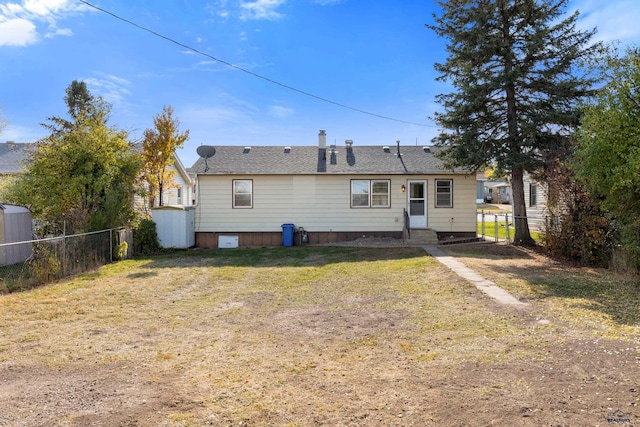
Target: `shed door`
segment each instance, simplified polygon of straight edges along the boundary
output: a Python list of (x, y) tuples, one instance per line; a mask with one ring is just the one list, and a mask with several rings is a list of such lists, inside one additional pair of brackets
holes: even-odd
[(427, 227), (427, 185), (426, 181), (408, 181), (408, 208), (410, 229), (425, 228)]

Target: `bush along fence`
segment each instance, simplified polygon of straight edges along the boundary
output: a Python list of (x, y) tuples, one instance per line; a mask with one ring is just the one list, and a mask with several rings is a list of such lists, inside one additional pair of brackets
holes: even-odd
[(95, 269), (105, 264), (132, 256), (133, 246), (133, 233), (132, 229), (118, 228), (80, 234), (59, 236), (22, 242), (0, 244), (0, 293), (14, 292), (27, 289), (67, 277)]
[[(515, 216), (510, 213), (489, 213), (482, 211), (477, 211), (477, 233), (479, 238), (490, 241), (511, 243), (515, 235), (515, 226), (513, 223)], [(539, 236), (544, 232), (547, 217), (537, 216), (527, 216), (529, 226), (532, 236), (535, 240), (539, 240)]]

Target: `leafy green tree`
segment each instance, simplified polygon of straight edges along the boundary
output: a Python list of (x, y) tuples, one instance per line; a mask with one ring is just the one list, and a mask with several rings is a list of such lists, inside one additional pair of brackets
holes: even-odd
[(632, 46), (621, 56), (613, 52), (604, 62), (603, 70), (606, 75), (606, 84), (586, 106), (578, 136), (579, 144), (576, 150), (573, 165), (578, 176), (591, 192), (601, 199), (602, 206), (613, 214), (627, 246), (635, 255), (636, 260), (640, 259), (640, 49)]
[(580, 31), (576, 29), (577, 12), (563, 19), (562, 15), (569, 0), (451, 0), (438, 2), (443, 14), (434, 17), (435, 25), (426, 25), (448, 41), (447, 50), (449, 54), (445, 62), (434, 65), (441, 81), (450, 81), (455, 92), (438, 95), (437, 100), (445, 109), (434, 116), (442, 131), (433, 141), (446, 148), (441, 156), (450, 167), (467, 167), (474, 171), (492, 164), (498, 173), (510, 173), (513, 195), (513, 208), (515, 228), (514, 244), (529, 245), (534, 243), (530, 235), (526, 213), (523, 178), (525, 172), (536, 172), (542, 165), (545, 154), (570, 133), (578, 123), (577, 102), (590, 93), (594, 80), (586, 74), (576, 75), (580, 61), (589, 57), (602, 47), (598, 44), (588, 45), (595, 31)]
[[(134, 219), (133, 198), (136, 190), (135, 182), (140, 169), (140, 157), (127, 140), (127, 133), (107, 125), (110, 108), (102, 99), (90, 96), (85, 86), (72, 84), (67, 90), (66, 100), (72, 121), (57, 117), (49, 118), (50, 123), (44, 126), (52, 131), (49, 136), (37, 142), (26, 166), (24, 175), (17, 179), (5, 193), (8, 201), (28, 207), (39, 221), (44, 233), (59, 233), (65, 228), (68, 233), (98, 230), (126, 225)], [(80, 103), (72, 95), (74, 87), (85, 87), (86, 95)]]
[(618, 243), (618, 234), (609, 214), (602, 209), (600, 201), (576, 176), (574, 169), (568, 159), (575, 146), (574, 138), (567, 138), (564, 143), (555, 150), (552, 157), (548, 158), (541, 178), (545, 181), (548, 187), (547, 212), (548, 213), (543, 235), (545, 252), (550, 256), (586, 265), (605, 267), (610, 265), (613, 252)]
[(173, 117), (173, 107), (165, 106), (162, 112), (154, 117), (154, 129), (148, 129), (144, 131), (143, 150), (142, 156), (144, 165), (143, 170), (148, 189), (150, 205), (154, 207), (157, 196), (158, 206), (163, 206), (163, 192), (172, 185), (175, 171), (169, 168), (174, 164), (175, 149), (182, 147), (184, 143), (189, 137), (189, 129), (182, 133), (178, 132), (179, 120)]

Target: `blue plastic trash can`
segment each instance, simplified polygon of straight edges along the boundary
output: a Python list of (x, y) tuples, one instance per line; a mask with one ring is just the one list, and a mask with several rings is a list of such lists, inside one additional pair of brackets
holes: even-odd
[(288, 247), (293, 246), (294, 242), (294, 224), (282, 224), (282, 232), (283, 246)]

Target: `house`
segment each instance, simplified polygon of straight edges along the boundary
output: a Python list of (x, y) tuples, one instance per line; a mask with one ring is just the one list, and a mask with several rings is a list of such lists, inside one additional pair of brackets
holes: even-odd
[[(172, 182), (165, 182), (163, 190), (163, 206), (192, 206), (194, 202), (194, 181), (187, 170), (183, 165), (178, 156), (174, 152), (174, 163), (167, 169), (176, 171), (172, 178)], [(159, 201), (157, 196), (154, 201), (154, 206), (149, 206), (149, 199), (136, 196), (134, 203), (138, 211), (148, 213), (151, 208), (158, 207)]]
[(21, 174), (23, 166), (28, 159), (29, 153), (29, 149), (34, 145), (31, 143), (18, 143), (10, 141), (4, 143), (0, 143), (0, 185), (9, 178)]
[(503, 180), (488, 180), (483, 182), (484, 188), (484, 198), (485, 202), (489, 203), (500, 204), (510, 204), (512, 200), (511, 189), (511, 184)]
[[(176, 171), (173, 178), (173, 182), (165, 186), (163, 193), (163, 204), (168, 205), (191, 206), (194, 200), (193, 187), (193, 179), (189, 174), (176, 154), (174, 154), (174, 164), (168, 168)], [(36, 145), (33, 143), (17, 143), (9, 141), (5, 143), (0, 143), (0, 185), (10, 177), (21, 175), (23, 172), (23, 167), (29, 159), (30, 150)], [(134, 203), (138, 211), (148, 211), (149, 206), (147, 201), (141, 197), (136, 196)]]
[(547, 210), (548, 186), (544, 183), (535, 179), (527, 173), (523, 178), (524, 186), (524, 193), (527, 215), (529, 226), (533, 229), (540, 230), (543, 228), (548, 211)]
[(189, 169), (196, 175), (197, 199), (195, 211), (196, 247), (217, 248), (221, 239), (236, 238), (239, 246), (281, 245), (285, 224), (293, 224), (300, 238), (306, 233), (308, 243), (315, 244), (353, 240), (363, 237), (413, 238), (421, 231), (429, 231), (440, 238), (476, 237), (476, 176), (464, 170), (445, 170), (442, 164), (434, 155), (434, 148), (418, 146), (368, 146), (358, 146), (348, 139), (344, 146), (326, 145), (326, 132), (320, 131), (318, 145), (282, 147), (274, 146), (202, 146), (207, 150), (198, 150), (202, 157)]

